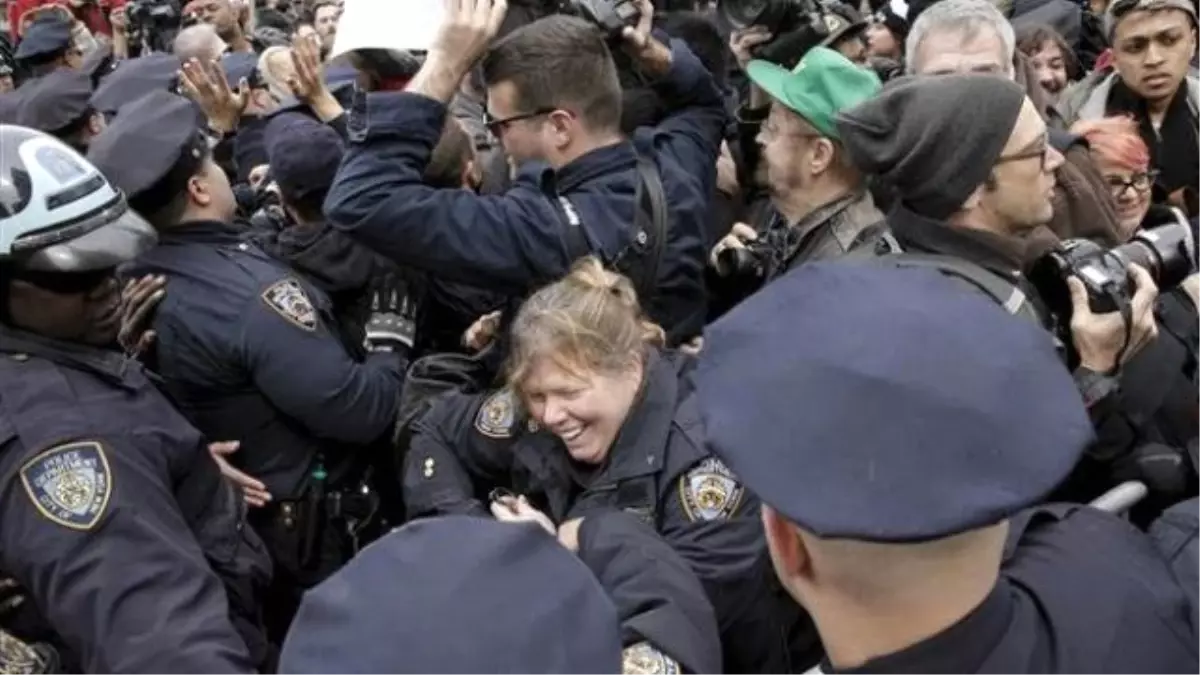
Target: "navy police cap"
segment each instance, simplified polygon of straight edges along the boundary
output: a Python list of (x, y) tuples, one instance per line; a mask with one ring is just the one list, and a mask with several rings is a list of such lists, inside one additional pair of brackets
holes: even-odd
[(92, 93), (92, 79), (87, 73), (69, 69), (59, 69), (27, 83), (18, 89), (19, 100), (15, 112), (15, 124), (49, 133), (59, 132), (84, 117), (90, 110), (90, 100)]
[(617, 611), (588, 567), (541, 528), (527, 523), (506, 523), (478, 517), (450, 516), (414, 521), (376, 541), (324, 582), (307, 592), (282, 647), (279, 672), (298, 673), (356, 672), (363, 673), (615, 673), (621, 670), (622, 639)]
[(195, 105), (187, 99), (165, 91), (158, 91), (145, 96), (123, 108), (111, 124), (91, 141), (87, 157), (113, 184), (124, 192), (138, 210), (150, 212), (160, 203), (162, 195), (149, 195), (153, 188), (175, 188), (179, 186), (163, 186), (162, 182), (179, 166), (190, 163), (193, 170), (204, 156), (205, 148)]
[(45, 59), (59, 55), (67, 50), (72, 40), (70, 24), (57, 15), (41, 16), (31, 23), (25, 31), (14, 55), (17, 60), (28, 60)]
[(929, 269), (899, 269), (872, 261), (809, 263), (765, 287), (708, 328), (694, 381), (710, 447), (762, 500), (798, 526), (821, 537), (890, 542), (931, 540), (993, 524), (1041, 500), (1069, 474), (1093, 436), (1092, 426), (1073, 379), (1060, 360), (1048, 333), (1033, 323), (1012, 315), (964, 282)]

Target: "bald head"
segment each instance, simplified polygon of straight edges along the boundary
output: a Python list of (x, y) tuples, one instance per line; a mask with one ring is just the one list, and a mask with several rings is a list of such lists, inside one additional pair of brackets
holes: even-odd
[(181, 31), (176, 38), (173, 50), (175, 55), (184, 60), (195, 58), (203, 62), (207, 62), (218, 59), (226, 48), (226, 44), (212, 25), (201, 23), (189, 27)]

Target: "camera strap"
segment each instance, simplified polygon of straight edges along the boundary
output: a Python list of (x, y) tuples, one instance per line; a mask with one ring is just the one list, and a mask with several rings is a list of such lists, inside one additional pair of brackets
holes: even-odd
[[(667, 239), (667, 204), (665, 191), (659, 170), (651, 158), (638, 152), (637, 162), (638, 182), (636, 187), (633, 241), (611, 261), (610, 267), (630, 278), (638, 294), (639, 301), (644, 309), (656, 294), (658, 274)], [(593, 253), (584, 233), (578, 212), (565, 196), (559, 196), (558, 200), (567, 218), (565, 237), (569, 257), (573, 261)]]

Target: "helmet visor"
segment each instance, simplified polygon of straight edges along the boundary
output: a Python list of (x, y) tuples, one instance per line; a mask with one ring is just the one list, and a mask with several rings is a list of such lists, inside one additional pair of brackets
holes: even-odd
[(30, 251), (29, 256), (20, 255), (20, 267), (36, 271), (70, 273), (86, 272), (116, 267), (135, 258), (156, 244), (157, 236), (152, 226), (127, 206), (121, 197), (110, 205), (81, 221), (66, 227), (27, 236), (14, 242), (14, 254), (23, 249)]

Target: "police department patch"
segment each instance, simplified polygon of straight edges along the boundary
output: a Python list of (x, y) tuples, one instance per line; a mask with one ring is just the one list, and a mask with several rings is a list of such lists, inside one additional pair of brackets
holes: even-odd
[(285, 279), (274, 284), (266, 289), (261, 296), (268, 306), (290, 322), (307, 331), (315, 331), (317, 324), (317, 317), (315, 309), (299, 282), (293, 279)]
[(65, 444), (46, 451), (30, 460), (21, 468), (21, 477), (25, 490), (36, 507), (46, 518), (66, 527), (86, 531), (93, 528), (105, 512), (111, 492), (111, 473), (102, 445), (91, 441)]
[(693, 522), (700, 520), (708, 521), (728, 518), (736, 511), (744, 496), (745, 491), (729, 469), (717, 458), (711, 457), (701, 462), (683, 476), (679, 482), (680, 498), (686, 516)]
[(46, 672), (46, 663), (41, 654), (31, 646), (0, 629), (0, 674), (9, 675), (20, 675)]
[(681, 672), (681, 668), (678, 662), (660, 651), (648, 642), (641, 642), (624, 649), (622, 653), (622, 672), (627, 675), (652, 674), (677, 674)]
[(513, 393), (507, 388), (494, 393), (486, 399), (480, 408), (476, 416), (475, 426), (480, 433), (491, 438), (503, 439), (511, 437), (515, 418), (515, 405)]

